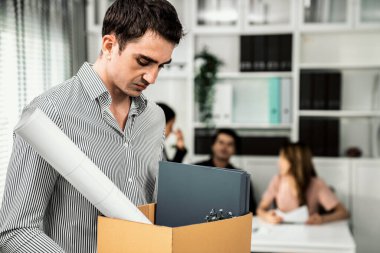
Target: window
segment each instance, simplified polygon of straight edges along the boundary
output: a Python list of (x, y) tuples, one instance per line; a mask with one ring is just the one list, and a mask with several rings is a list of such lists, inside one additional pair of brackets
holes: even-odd
[(4, 184), (13, 141), (12, 131), (24, 106), (28, 104), (32, 99), (54, 85), (58, 84), (71, 76), (72, 64), (72, 41), (71, 37), (72, 31), (71, 20), (72, 1), (62, 0), (1, 0), (0, 5), (0, 206), (2, 201)]

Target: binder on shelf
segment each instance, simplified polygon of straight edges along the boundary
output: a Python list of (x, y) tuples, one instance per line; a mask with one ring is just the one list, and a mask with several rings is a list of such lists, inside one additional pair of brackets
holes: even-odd
[(300, 85), (300, 110), (307, 110), (311, 109), (312, 101), (312, 80), (311, 73), (305, 72), (301, 72)]
[(251, 36), (251, 38), (253, 42), (253, 51), (252, 58), (251, 58), (253, 62), (253, 71), (266, 71), (267, 67), (266, 50), (266, 44), (267, 46), (266, 40), (266, 36), (262, 35), (257, 35), (259, 36)]
[(277, 156), (281, 147), (285, 144), (289, 142), (289, 138), (285, 136), (245, 136), (241, 140), (241, 146), (239, 154), (244, 155), (248, 155), (269, 156)]
[(292, 111), (292, 86), (291, 79), (289, 78), (282, 78), (281, 81), (281, 100), (280, 98), (281, 104), (281, 113), (280, 117), (281, 119), (281, 123), (286, 124), (287, 124), (291, 123)]
[(195, 128), (194, 144), (195, 154), (206, 155), (210, 155), (211, 153), (212, 139), (213, 131), (207, 128), (197, 128), (196, 130)]
[(313, 155), (317, 155), (314, 152), (312, 145), (312, 140), (313, 132), (312, 123), (310, 119), (305, 117), (301, 117), (299, 121), (299, 138), (300, 142), (304, 143), (304, 144), (308, 145), (313, 152)]
[(305, 117), (301, 117), (299, 127), (300, 130), (299, 135), (299, 140), (304, 143), (308, 145), (311, 149), (314, 156), (320, 156), (335, 157), (339, 156), (340, 144), (340, 123), (339, 119), (313, 118)]
[(280, 98), (280, 90), (281, 92), (280, 85), (280, 78), (270, 78), (269, 81), (269, 115), (270, 123), (273, 124), (279, 124), (281, 121), (280, 115), (281, 115), (280, 107), (281, 103)]
[(244, 35), (240, 36), (240, 71), (244, 72), (249, 71), (291, 71), (292, 63), (292, 34), (287, 34), (285, 35)]
[(327, 97), (326, 108), (324, 109), (333, 110), (340, 110), (341, 108), (341, 82), (342, 76), (341, 78), (341, 73), (337, 72), (339, 73), (329, 73), (327, 77)]
[(310, 109), (319, 110), (324, 110), (326, 107), (326, 99), (327, 95), (326, 90), (326, 74), (322, 73), (312, 73), (312, 108)]
[(253, 69), (253, 60), (251, 59), (253, 54), (253, 49), (252, 36), (242, 35), (244, 36), (240, 36), (240, 47), (241, 45), (240, 54), (240, 70), (241, 72), (245, 72), (252, 71)]
[[(280, 46), (279, 39), (280, 35), (270, 35), (268, 36), (267, 37), (267, 45), (266, 49), (267, 55), (267, 64), (266, 70), (269, 71), (279, 71), (280, 69)], [(282, 46), (284, 45), (281, 45), (281, 49), (283, 49)]]
[(300, 110), (340, 110), (341, 106), (342, 81), (341, 72), (332, 72), (310, 71), (306, 71), (301, 73), (300, 88)]
[(194, 165), (166, 162), (160, 162), (159, 169), (156, 218), (156, 225), (175, 227), (201, 223), (205, 222), (205, 216), (209, 214), (212, 209), (218, 210), (223, 209), (225, 213), (230, 212), (235, 216), (239, 216), (247, 214), (249, 210), (250, 177), (248, 173), (242, 170), (234, 170)]
[(325, 124), (326, 126), (326, 120), (324, 119), (313, 119), (312, 122), (312, 146), (313, 154), (317, 155), (318, 156), (326, 156), (325, 149), (326, 151), (326, 129)]
[(229, 124), (231, 123), (232, 115), (232, 93), (233, 95), (232, 85), (227, 83), (222, 83), (224, 84), (216, 84), (215, 87), (213, 110), (212, 117), (215, 124)]
[(279, 41), (280, 46), (279, 53), (279, 71), (291, 71), (292, 67), (292, 35), (288, 34), (284, 35), (280, 35), (279, 37), (280, 43)]
[(340, 145), (340, 123), (339, 119), (327, 119), (325, 124), (326, 130), (325, 129), (326, 134), (325, 135), (326, 141), (325, 152), (325, 156), (331, 157), (335, 157), (339, 156)]

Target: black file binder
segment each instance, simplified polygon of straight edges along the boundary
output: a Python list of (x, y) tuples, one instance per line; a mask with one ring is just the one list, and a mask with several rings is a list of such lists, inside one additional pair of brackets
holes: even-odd
[(253, 71), (266, 71), (267, 66), (266, 51), (266, 36), (262, 35), (258, 35), (260, 36), (251, 36), (251, 40), (253, 41), (253, 45), (254, 47), (251, 59), (253, 60)]
[(292, 63), (292, 35), (287, 35), (289, 34), (285, 35), (279, 35), (280, 45), (280, 62), (279, 71), (291, 71)]
[(333, 157), (339, 156), (340, 142), (340, 123), (339, 119), (316, 118), (304, 117), (300, 117), (300, 125), (299, 140), (304, 143), (308, 145), (311, 149), (314, 156)]
[(248, 213), (249, 207), (250, 175), (244, 171), (240, 170), (223, 169), (210, 167), (166, 162), (160, 162), (159, 168), (158, 187), (156, 215), (156, 224), (173, 227), (188, 225), (192, 224), (203, 223), (206, 215), (213, 209), (218, 210), (223, 209), (225, 213), (231, 211), (234, 216), (240, 216)]
[(240, 43), (241, 47), (240, 52), (240, 70), (241, 72), (245, 72), (252, 71), (253, 67), (252, 53), (253, 49), (252, 37), (250, 36), (241, 36), (240, 39)]
[(300, 109), (303, 110), (307, 110), (311, 109), (312, 105), (312, 78), (311, 73), (301, 73), (300, 88)]
[(327, 108), (325, 109), (332, 110), (340, 110), (341, 108), (341, 73), (337, 72), (339, 73), (330, 73), (327, 78)]
[(267, 66), (266, 70), (269, 71), (279, 71), (280, 69), (280, 42), (279, 44), (280, 35), (269, 35), (271, 36), (267, 36), (267, 49), (266, 47), (267, 53)]
[(328, 119), (325, 126), (326, 128), (326, 133), (325, 137), (326, 139), (326, 143), (325, 156), (331, 157), (335, 157), (339, 156), (340, 145), (340, 123), (339, 119)]
[(326, 107), (326, 96), (327, 98), (326, 89), (326, 74), (322, 73), (313, 73), (312, 76), (312, 104), (312, 109), (317, 110), (324, 110)]

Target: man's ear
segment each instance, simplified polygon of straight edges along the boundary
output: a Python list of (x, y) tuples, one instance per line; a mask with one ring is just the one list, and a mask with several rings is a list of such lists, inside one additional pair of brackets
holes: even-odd
[(111, 60), (113, 47), (117, 44), (117, 43), (116, 39), (114, 35), (104, 35), (102, 38), (102, 52), (103, 56), (108, 60)]

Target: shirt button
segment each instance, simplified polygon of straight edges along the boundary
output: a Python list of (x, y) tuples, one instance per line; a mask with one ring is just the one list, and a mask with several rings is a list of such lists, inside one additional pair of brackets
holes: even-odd
[(124, 147), (128, 148), (129, 145), (127, 141), (125, 144), (124, 142)]
[(134, 180), (130, 177), (128, 179), (129, 184), (130, 183)]

